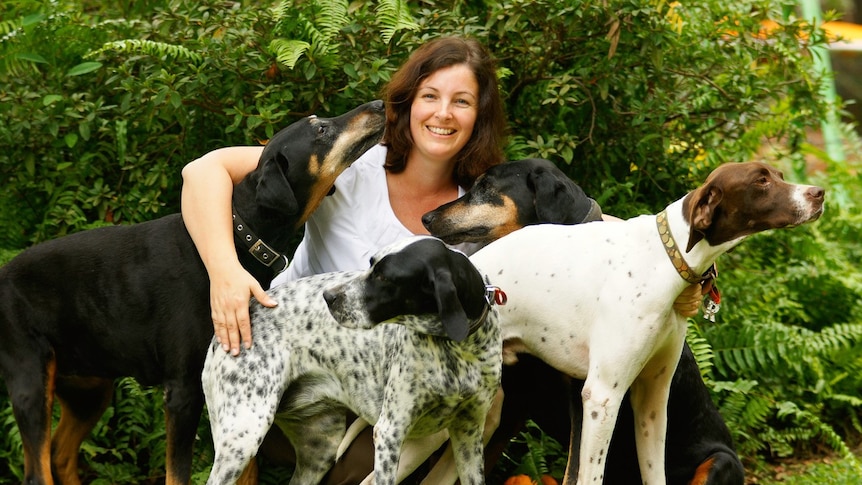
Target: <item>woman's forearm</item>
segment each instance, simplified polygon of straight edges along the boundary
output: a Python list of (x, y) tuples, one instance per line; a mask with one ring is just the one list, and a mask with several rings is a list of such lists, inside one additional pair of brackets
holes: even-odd
[(183, 184), (181, 198), (182, 216), (187, 229), (195, 244), (208, 272), (218, 271), (218, 267), (226, 263), (238, 264), (233, 242), (231, 219), (231, 202), (233, 187), (257, 166), (262, 147), (228, 147), (210, 152), (185, 166), (182, 172)]

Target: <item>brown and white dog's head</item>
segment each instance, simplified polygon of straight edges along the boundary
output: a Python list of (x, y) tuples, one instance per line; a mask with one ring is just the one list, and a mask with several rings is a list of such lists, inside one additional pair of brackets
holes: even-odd
[(683, 214), (690, 226), (690, 232), (686, 252), (690, 251), (694, 245), (703, 240), (714, 246), (765, 230), (793, 226), (816, 220), (822, 214), (825, 190), (817, 186), (793, 184), (784, 181), (782, 173), (771, 166), (758, 162), (728, 163), (720, 166), (713, 171), (702, 185), (687, 195), (683, 201)]
[(472, 188), (462, 197), (425, 214), (421, 220), (430, 233), (450, 244), (458, 244), (463, 242), (488, 243), (525, 226), (540, 223), (574, 224), (601, 219), (601, 210), (596, 202), (585, 195), (582, 189), (572, 181), (549, 160), (539, 159), (524, 159), (493, 166), (477, 179)]

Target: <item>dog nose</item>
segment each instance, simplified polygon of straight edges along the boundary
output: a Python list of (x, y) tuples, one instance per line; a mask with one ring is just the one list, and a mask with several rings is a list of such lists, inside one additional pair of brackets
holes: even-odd
[(430, 211), (421, 216), (421, 220), (424, 226), (428, 229), (429, 225), (433, 223), (436, 217), (436, 215), (434, 211)]
[(825, 190), (821, 187), (817, 186), (811, 186), (806, 192), (807, 197), (813, 200), (820, 200), (824, 199), (825, 194)]
[(369, 106), (372, 110), (377, 111), (383, 111), (384, 109), (384, 103), (383, 101), (378, 99), (373, 101), (369, 103)]
[(328, 306), (331, 306), (336, 302), (337, 298), (337, 294), (332, 293), (330, 290), (324, 290), (323, 293), (323, 297)]

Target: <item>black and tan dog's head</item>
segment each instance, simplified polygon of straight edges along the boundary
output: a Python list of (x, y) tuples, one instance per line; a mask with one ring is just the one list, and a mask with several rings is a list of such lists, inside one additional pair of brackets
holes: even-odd
[(335, 179), (361, 155), (381, 140), (386, 122), (383, 101), (377, 100), (362, 105), (340, 116), (332, 118), (321, 118), (310, 116), (297, 121), (275, 134), (265, 146), (257, 168), (248, 178), (257, 203), (260, 207), (274, 211), (295, 221), (295, 227), (301, 227), (323, 198), (332, 190)]
[(485, 285), (479, 272), (463, 253), (449, 249), (442, 241), (431, 237), (417, 237), (388, 246), (372, 258), (370, 268), (348, 283), (325, 291), (324, 297), (332, 315), (341, 324), (350, 328), (370, 328), (393, 320), (423, 334), (447, 337), (456, 341), (463, 341), (468, 335), (471, 323), (481, 317), (486, 308)]
[(686, 251), (690, 251), (693, 246), (703, 239), (714, 246), (765, 230), (793, 226), (816, 220), (822, 214), (825, 192), (823, 188), (809, 185), (793, 184), (784, 181), (783, 174), (775, 168), (760, 162), (728, 163), (717, 167), (701, 186), (690, 193), (683, 199), (683, 213), (691, 227)]
[(462, 197), (425, 214), (421, 220), (431, 234), (451, 244), (466, 242), (488, 243), (527, 225), (543, 223), (572, 224), (597, 220), (601, 217), (601, 211), (597, 204), (551, 162), (543, 159), (526, 159), (506, 163), (492, 167), (477, 179), (472, 188)]

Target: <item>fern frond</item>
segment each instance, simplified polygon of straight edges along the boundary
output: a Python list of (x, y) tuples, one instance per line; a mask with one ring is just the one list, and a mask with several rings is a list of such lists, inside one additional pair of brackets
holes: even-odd
[(389, 44), (395, 34), (402, 30), (418, 30), (419, 26), (414, 17), (410, 13), (410, 9), (405, 0), (381, 0), (378, 5), (376, 11), (381, 24), (381, 35), (384, 43)]
[(6, 40), (5, 36), (17, 30), (20, 26), (20, 22), (16, 20), (0, 20), (0, 35), (4, 36), (0, 39), (0, 43)]
[(344, 27), (349, 23), (348, 8), (349, 4), (346, 0), (342, 1), (338, 0), (326, 0), (328, 1), (316, 2), (320, 9), (320, 11), (315, 23), (323, 36), (323, 40), (328, 41), (337, 36)]
[(304, 54), (312, 47), (308, 42), (298, 40), (278, 39), (274, 39), (269, 46), (270, 51), (274, 54), (279, 62), (291, 69), (293, 69), (300, 58)]
[(777, 323), (756, 325), (745, 325), (711, 336), (711, 342), (713, 346), (715, 369), (721, 376), (730, 377), (736, 375), (756, 375), (761, 371), (766, 370), (773, 375), (780, 370), (782, 374), (801, 374), (806, 356), (810, 357), (812, 353), (808, 345), (808, 339), (813, 332), (797, 327)]
[(776, 413), (779, 418), (791, 419), (802, 427), (794, 429), (809, 430), (815, 432), (813, 437), (803, 432), (797, 441), (803, 441), (815, 437), (819, 437), (829, 446), (834, 450), (841, 454), (843, 458), (851, 462), (858, 468), (859, 464), (853, 452), (844, 440), (831, 426), (824, 422), (815, 414), (811, 412), (800, 408), (793, 402), (781, 402)]
[(273, 7), (272, 6), (273, 18), (276, 22), (280, 22), (284, 19), (290, 16), (295, 8), (294, 2), (291, 0), (283, 0)]
[(325, 58), (337, 52), (339, 45), (336, 40), (350, 21), (349, 4), (346, 0), (324, 0), (310, 2), (297, 6), (289, 1), (284, 1), (275, 8), (277, 22), (275, 31), (280, 36), (270, 43), (269, 48), (281, 63), (292, 69), (294, 68), (303, 55), (325, 63)]
[(86, 54), (85, 57), (89, 58), (97, 56), (105, 52), (132, 53), (140, 53), (156, 57), (192, 62), (197, 64), (203, 61), (202, 55), (183, 46), (146, 40), (132, 39), (125, 39), (106, 43), (101, 48)]
[(702, 377), (706, 380), (711, 373), (714, 356), (712, 348), (709, 342), (703, 334), (701, 328), (690, 319), (687, 332), (686, 340), (694, 356)]
[(820, 332), (806, 338), (806, 342), (813, 348), (824, 354), (833, 352), (851, 347), (854, 343), (862, 341), (862, 324), (854, 323), (842, 323), (823, 328)]

